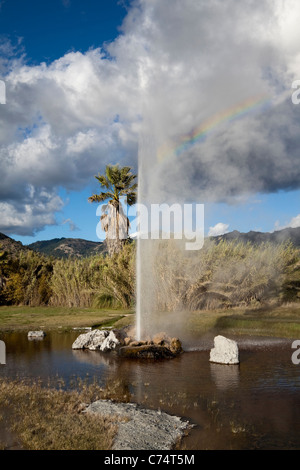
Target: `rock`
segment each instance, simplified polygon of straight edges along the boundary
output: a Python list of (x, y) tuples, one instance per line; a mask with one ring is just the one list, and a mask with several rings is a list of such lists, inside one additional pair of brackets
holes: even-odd
[(29, 331), (28, 334), (28, 338), (31, 339), (43, 339), (45, 336), (46, 335), (44, 331)]
[(183, 352), (181, 343), (178, 338), (170, 338), (163, 332), (160, 333), (156, 334), (153, 338), (149, 337), (142, 341), (137, 341), (128, 337), (124, 341), (124, 346), (119, 349), (119, 355), (126, 358), (149, 359), (166, 359), (173, 358)]
[(239, 364), (239, 352), (238, 347), (236, 342), (219, 335), (214, 338), (214, 348), (210, 352), (210, 362), (222, 364)]
[(82, 412), (85, 413), (103, 416), (118, 417), (117, 424), (118, 429), (113, 444), (113, 450), (127, 451), (140, 450), (171, 450), (192, 426), (188, 421), (185, 421), (179, 417), (170, 415), (164, 412), (146, 409), (134, 403), (116, 403), (109, 400), (98, 400), (90, 405)]
[(72, 346), (72, 349), (82, 349), (97, 350), (105, 352), (108, 351), (118, 349), (120, 356), (128, 358), (141, 358), (154, 359), (173, 358), (182, 352), (181, 342), (176, 338), (170, 338), (164, 333), (157, 334), (153, 339), (149, 338), (149, 340), (137, 341), (129, 335), (127, 328), (119, 330), (113, 330), (109, 331), (105, 330), (96, 330), (80, 335), (75, 341)]
[(127, 329), (128, 331), (128, 327), (123, 327), (125, 328), (118, 329), (114, 329), (112, 330), (114, 333), (116, 337), (121, 344), (124, 344), (125, 338), (128, 337), (132, 337), (128, 334)]
[(183, 351), (181, 342), (180, 341), (178, 338), (172, 338), (169, 346), (171, 351), (175, 354), (179, 354)]
[(130, 345), (132, 347), (136, 347), (143, 346), (148, 344), (147, 341), (137, 341), (131, 340), (129, 344), (127, 345)]
[(162, 332), (160, 333), (159, 333), (154, 336), (153, 336), (152, 340), (155, 345), (162, 345), (166, 342), (169, 342), (169, 338), (167, 337), (166, 333)]
[(126, 332), (126, 337), (135, 338), (136, 336), (136, 327), (131, 325), (129, 326), (125, 326), (127, 327), (122, 328), (122, 331)]
[(100, 350), (104, 352), (115, 349), (120, 343), (114, 331), (110, 331), (109, 335), (107, 336), (100, 346)]
[(105, 340), (109, 333), (108, 331), (100, 330), (97, 329), (90, 332), (79, 335), (79, 336), (75, 341), (72, 346), (72, 349), (86, 349), (95, 350), (100, 349), (100, 347), (104, 340)]
[(163, 346), (157, 345), (151, 345), (133, 346), (125, 346), (120, 348), (118, 352), (120, 356), (125, 358), (148, 359), (168, 359), (173, 358), (177, 355), (168, 348)]
[(96, 329), (84, 334), (81, 334), (75, 341), (72, 346), (72, 349), (88, 349), (93, 351), (98, 350), (105, 352), (109, 350), (115, 349), (120, 343), (120, 342), (116, 335), (114, 331), (100, 330)]
[(130, 345), (132, 347), (136, 347), (141, 346), (141, 342), (139, 341), (137, 341), (131, 340), (128, 345)]

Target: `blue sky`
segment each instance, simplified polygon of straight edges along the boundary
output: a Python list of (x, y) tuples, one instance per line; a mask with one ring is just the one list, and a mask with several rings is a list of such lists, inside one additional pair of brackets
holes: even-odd
[[(294, 44), (297, 38), (300, 8), (289, 0), (285, 8), (276, 0), (272, 6), (287, 9), (279, 15), (267, 0), (245, 4), (236, 8), (232, 0), (226, 0), (226, 9), (233, 14), (225, 16), (224, 3), (217, 2), (212, 6), (202, 2), (143, 0), (129, 1), (107, 0), (3, 0), (0, 9), (0, 72), (7, 88), (7, 105), (0, 105), (0, 117), (3, 131), (0, 135), (0, 163), (4, 177), (0, 193), (1, 231), (26, 244), (39, 240), (66, 237), (96, 240), (97, 206), (87, 203), (88, 196), (99, 189), (93, 175), (103, 171), (107, 163), (130, 164), (136, 169), (141, 117), (140, 99), (150, 96), (148, 107), (155, 115), (157, 144), (178, 140), (212, 117), (256, 96), (265, 96), (273, 102), (267, 115), (263, 110), (220, 126), (204, 142), (200, 142), (178, 161), (162, 164), (156, 175), (164, 173), (189, 200), (205, 204), (205, 232), (212, 234), (235, 230), (246, 232), (250, 230), (265, 231), (300, 225), (299, 136), (298, 128), (300, 107), (293, 105), (286, 92), (291, 86), (291, 80), (297, 78), (299, 59)], [(270, 24), (269, 36), (265, 34), (264, 22), (267, 17)], [(251, 21), (255, 22), (257, 34), (253, 41)], [(173, 113), (164, 114), (169, 105)], [(209, 27), (217, 33), (210, 36)]]
[[(21, 53), (26, 53), (26, 62), (32, 64), (38, 64), (42, 62), (50, 63), (71, 51), (79, 51), (84, 52), (91, 48), (101, 47), (104, 43), (112, 41), (120, 34), (119, 29), (127, 12), (127, 0), (117, 0), (32, 0), (28, 1), (18, 0), (5, 0), (1, 2), (0, 17), (0, 29), (3, 40), (8, 39), (14, 44), (20, 43)], [(11, 234), (15, 239), (21, 241), (26, 245), (38, 240), (66, 237), (83, 238), (98, 241), (96, 234), (96, 226), (98, 222), (96, 215), (97, 207), (88, 203), (87, 198), (98, 188), (92, 181), (88, 188), (81, 191), (67, 191), (61, 188), (59, 192), (65, 203), (65, 207), (57, 215), (57, 219), (60, 224), (47, 227), (33, 236), (20, 236), (16, 234)], [(74, 222), (70, 228), (69, 219)]]
[(25, 1), (21, 0), (5, 0), (1, 2), (0, 21), (0, 27), (1, 35), (8, 37), (15, 41), (22, 37), (22, 44), (31, 63), (50, 62), (59, 58), (69, 51), (85, 51), (92, 47), (99, 47), (105, 42), (112, 41), (119, 33), (118, 29), (126, 13), (125, 3), (117, 0), (46, 0), (42, 1), (38, 0)]

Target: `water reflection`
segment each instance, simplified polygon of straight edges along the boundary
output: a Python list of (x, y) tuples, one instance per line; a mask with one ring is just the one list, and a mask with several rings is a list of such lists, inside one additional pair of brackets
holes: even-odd
[(219, 390), (226, 390), (230, 388), (237, 387), (239, 386), (240, 370), (238, 365), (225, 365), (213, 363), (210, 363), (210, 369), (212, 378), (214, 382)]
[(72, 345), (79, 332), (51, 332), (42, 341), (28, 341), (26, 333), (14, 333), (1, 335), (0, 339), (6, 342), (7, 349), (7, 364), (0, 367), (0, 376), (33, 378), (38, 377), (45, 379), (59, 377), (63, 378), (67, 386), (75, 377), (90, 381), (95, 381), (106, 390), (107, 396), (122, 401), (131, 401), (189, 419), (196, 426), (184, 442), (188, 449), (258, 448), (300, 448), (300, 368), (292, 364), (290, 343), (267, 343), (265, 348), (241, 349), (241, 362), (239, 366), (229, 366), (209, 363), (209, 350), (188, 352), (172, 360), (162, 361), (139, 361), (120, 358), (115, 354), (108, 354), (95, 351), (72, 350)]
[(72, 350), (72, 355), (75, 360), (83, 364), (88, 364), (108, 367), (113, 371), (116, 367), (116, 359), (113, 355), (99, 352), (100, 351), (78, 350)]

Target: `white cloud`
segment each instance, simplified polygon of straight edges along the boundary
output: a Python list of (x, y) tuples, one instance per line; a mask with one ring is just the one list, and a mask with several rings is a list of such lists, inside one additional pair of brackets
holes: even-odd
[(298, 215), (292, 218), (289, 222), (282, 226), (281, 226), (279, 221), (276, 222), (274, 230), (276, 231), (281, 230), (287, 228), (295, 228), (300, 227), (300, 214), (298, 214)]
[(229, 224), (219, 223), (212, 227), (210, 227), (208, 234), (209, 238), (211, 236), (218, 236), (228, 233)]
[(295, 228), (300, 227), (300, 215), (299, 213), (296, 217), (292, 218), (289, 224), (288, 223), (288, 227)]
[(38, 231), (43, 229), (47, 225), (56, 225), (57, 223), (53, 214), (63, 209), (63, 202), (60, 197), (54, 194), (49, 194), (45, 191), (40, 191), (39, 194), (34, 194), (33, 197), (28, 198), (26, 202), (20, 203), (18, 205), (7, 202), (0, 202), (0, 212), (1, 216), (0, 227), (0, 231), (10, 234), (17, 233), (24, 236), (29, 236), (33, 235)]
[[(0, 201), (10, 206), (17, 217), (25, 203), (34, 211), (36, 200), (27, 196), (30, 187), (39, 195), (43, 187), (53, 199), (53, 212), (57, 206), (55, 202), (58, 188), (81, 189), (108, 163), (137, 164), (138, 144), (141, 144), (140, 155), (144, 160), (144, 169), (149, 175), (149, 194), (160, 202), (182, 199), (199, 202), (235, 200), (243, 195), (299, 188), (300, 182), (299, 147), (299, 107), (293, 105), (287, 93), (300, 71), (299, 30), (300, 4), (295, 0), (247, 0), (240, 2), (233, 0), (207, 2), (200, 0), (135, 0), (130, 8), (120, 36), (105, 49), (91, 49), (85, 53), (71, 52), (49, 64), (27, 65), (22, 49), (18, 56), (16, 46), (1, 44), (0, 48), (6, 58), (0, 62), (0, 70), (5, 76), (8, 103), (0, 107), (0, 164), (1, 174)], [(213, 131), (177, 156), (165, 158), (163, 148), (181, 146), (184, 136), (201, 134), (203, 124)], [(233, 113), (237, 106), (262, 95), (269, 98), (266, 109), (258, 106), (233, 121), (221, 117)], [(48, 218), (27, 218), (28, 230), (38, 230), (55, 218), (52, 211)], [(4, 210), (0, 230), (20, 230)]]

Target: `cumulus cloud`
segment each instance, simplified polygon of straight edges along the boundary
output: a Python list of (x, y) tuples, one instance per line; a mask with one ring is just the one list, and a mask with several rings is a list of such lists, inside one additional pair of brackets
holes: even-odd
[(208, 234), (209, 238), (211, 236), (218, 236), (228, 233), (229, 224), (219, 223), (212, 227), (210, 227)]
[[(7, 104), (0, 107), (0, 162), (1, 174), (0, 201), (4, 208), (0, 223), (0, 231), (23, 234), (17, 222), (19, 217), (32, 233), (49, 223), (55, 223), (55, 213), (62, 203), (57, 199), (58, 188), (81, 189), (108, 163), (137, 165), (138, 149), (144, 178), (139, 180), (152, 202), (191, 200), (202, 203), (214, 201), (234, 202), (242, 195), (295, 189), (300, 187), (299, 132), (300, 107), (291, 103), (291, 82), (299, 78), (300, 6), (298, 0), (247, 0), (240, 2), (233, 0), (208, 2), (196, 0), (134, 0), (130, 7), (119, 37), (105, 48), (69, 53), (50, 64), (27, 65), (23, 50), (17, 55), (15, 47), (2, 44), (0, 70), (6, 82)], [(34, 212), (43, 191), (48, 194), (48, 215)], [(265, 105), (255, 105), (262, 96)], [(30, 198), (30, 188), (34, 189), (35, 196)], [(185, 145), (190, 140), (194, 145)]]
[(298, 214), (298, 215), (294, 217), (285, 225), (281, 226), (278, 220), (276, 223), (275, 224), (275, 231), (281, 230), (287, 228), (295, 228), (300, 227), (300, 214)]
[(63, 208), (63, 202), (60, 197), (53, 193), (49, 193), (44, 190), (38, 190), (38, 194), (35, 189), (30, 188), (29, 193), (24, 199), (17, 204), (10, 202), (0, 202), (1, 226), (1, 231), (9, 234), (12, 233), (16, 233), (25, 236), (32, 236), (37, 232), (41, 230), (47, 225), (56, 225), (57, 223), (54, 214)]
[[(29, 187), (35, 188), (35, 198), (39, 197), (39, 192), (43, 187), (53, 198), (53, 210), (56, 210), (57, 191), (59, 187), (75, 190), (79, 190), (86, 186), (90, 179), (109, 163), (118, 162), (134, 163), (134, 158), (137, 153), (137, 131), (135, 127), (140, 118), (135, 118), (133, 108), (126, 105), (125, 98), (121, 96), (127, 86), (122, 84), (122, 77), (118, 77), (117, 66), (106, 59), (100, 50), (92, 50), (85, 53), (71, 53), (49, 65), (30, 66), (19, 62), (5, 77), (7, 93), (7, 104), (1, 107), (0, 124), (0, 162), (2, 178), (0, 189), (0, 201), (11, 204), (16, 215), (23, 204)], [(8, 222), (3, 214), (0, 221), (0, 232), (24, 234), (24, 229), (17, 223)], [(49, 213), (49, 217), (32, 218), (31, 233), (41, 230), (44, 226), (55, 221), (53, 213)], [(35, 200), (25, 202), (34, 209)], [(132, 87), (131, 98), (133, 103), (134, 90)]]
[[(155, 26), (158, 64), (158, 72), (149, 78), (149, 96), (160, 96), (148, 105), (149, 121), (146, 126), (152, 128), (156, 141), (151, 152), (145, 150), (146, 160), (150, 160), (150, 153), (157, 153), (164, 156), (156, 169), (157, 173), (151, 180), (150, 192), (160, 198), (173, 199), (177, 193), (186, 198), (197, 198), (199, 202), (214, 201), (224, 201), (231, 202), (242, 194), (299, 188), (300, 167), (299, 162), (299, 135), (297, 130), (300, 114), (300, 108), (291, 103), (291, 89), (292, 77), (296, 77), (299, 54), (295, 49), (295, 43), (288, 38), (299, 36), (299, 32), (291, 18), (299, 15), (300, 5), (290, 1), (288, 6), (276, 1), (250, 2), (188, 2), (189, 8), (180, 7), (180, 2), (175, 2), (176, 7), (169, 11), (168, 22), (164, 2), (154, 2), (157, 8), (155, 22), (153, 9), (147, 20)], [(164, 185), (164, 191), (158, 192), (163, 178), (172, 181), (173, 185)], [(258, 97), (264, 97), (264, 104), (257, 105)], [(192, 146), (182, 145), (190, 140), (194, 142)], [(163, 29), (163, 21), (170, 26)], [(175, 157), (171, 153), (175, 148)], [(161, 151), (166, 146), (168, 151)], [(184, 152), (177, 151), (184, 147)]]

